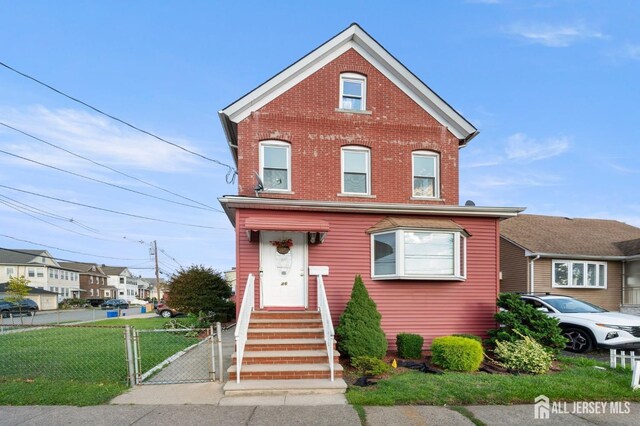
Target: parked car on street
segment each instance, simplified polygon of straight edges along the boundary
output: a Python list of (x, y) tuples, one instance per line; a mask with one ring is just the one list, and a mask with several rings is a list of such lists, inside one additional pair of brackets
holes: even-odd
[(39, 309), (37, 303), (30, 299), (24, 299), (19, 302), (9, 302), (4, 299), (0, 299), (0, 315), (4, 318), (10, 317), (10, 314), (15, 315), (23, 315), (34, 316)]
[(596, 305), (567, 296), (548, 294), (524, 294), (520, 297), (527, 303), (551, 316), (559, 319), (563, 334), (569, 341), (565, 350), (579, 353), (586, 352), (597, 347), (610, 348), (640, 349), (640, 316), (608, 311)]
[(120, 299), (110, 299), (100, 305), (101, 309), (105, 310), (106, 309), (127, 309), (129, 308), (129, 304), (126, 300)]
[(181, 313), (174, 309), (170, 307), (165, 303), (161, 301), (157, 305), (155, 309), (155, 312), (159, 315), (165, 318), (169, 318), (174, 317), (178, 315), (181, 315)]

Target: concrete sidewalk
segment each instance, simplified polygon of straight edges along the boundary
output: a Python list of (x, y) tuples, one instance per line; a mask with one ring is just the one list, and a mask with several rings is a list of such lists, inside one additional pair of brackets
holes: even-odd
[[(128, 425), (151, 425), (155, 426), (179, 424), (183, 426), (207, 424), (224, 425), (276, 426), (301, 425), (351, 425), (358, 426), (362, 424), (355, 409), (348, 405), (269, 405), (255, 399), (252, 404), (243, 406), (202, 405), (109, 405), (86, 407), (48, 406), (0, 407), (0, 425), (83, 425), (87, 424), (111, 426)], [(488, 425), (527, 425), (532, 424), (569, 426), (574, 425), (637, 425), (640, 418), (640, 404), (632, 403), (628, 413), (612, 414), (551, 414), (549, 419), (535, 420), (534, 405), (493, 406), (468, 406), (464, 415), (448, 407), (420, 406), (365, 407), (367, 426), (474, 425), (469, 417)]]

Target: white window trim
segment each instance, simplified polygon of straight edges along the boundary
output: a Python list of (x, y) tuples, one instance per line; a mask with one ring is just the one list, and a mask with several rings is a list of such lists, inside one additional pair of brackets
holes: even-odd
[[(400, 228), (400, 229), (382, 231), (371, 234), (370, 239), (370, 252), (371, 274), (372, 279), (377, 280), (427, 280), (450, 281), (462, 281), (466, 280), (467, 270), (467, 238), (462, 232), (458, 231), (431, 229)], [(454, 275), (409, 275), (404, 272), (404, 232), (418, 232), (429, 233), (450, 234), (454, 234)], [(375, 275), (375, 254), (374, 256), (375, 243), (374, 239), (377, 235), (395, 233), (396, 253), (396, 269), (395, 274), (383, 275)], [(465, 254), (461, 262), (461, 253)]]
[[(371, 151), (368, 147), (356, 146), (345, 146), (341, 148), (341, 194), (346, 195), (351, 195), (362, 196), (371, 195)], [(366, 153), (366, 186), (367, 192), (349, 192), (345, 191), (344, 179), (345, 173), (345, 154), (344, 156), (345, 151), (363, 152)]]
[[(440, 154), (436, 152), (432, 151), (420, 150), (422, 151), (412, 151), (412, 173), (411, 177), (412, 191), (412, 199), (440, 199)], [(426, 157), (430, 157), (435, 159), (434, 175), (434, 196), (420, 196), (415, 194), (415, 156)]]
[(288, 148), (286, 149), (287, 163), (287, 189), (278, 189), (264, 188), (264, 192), (285, 193), (291, 192), (292, 183), (291, 182), (291, 144), (287, 142), (281, 141), (274, 140), (270, 141), (261, 141), (259, 144), (259, 170), (260, 178), (264, 181), (264, 175), (263, 171), (264, 161), (264, 146), (283, 147)]
[[(581, 260), (570, 260), (558, 259), (552, 261), (552, 268), (551, 275), (552, 283), (552, 288), (564, 289), (568, 288), (575, 289), (595, 289), (606, 290), (608, 287), (608, 266), (607, 262), (601, 262)], [(598, 270), (600, 265), (604, 265), (604, 286), (591, 286), (587, 285), (587, 264), (594, 264), (597, 266), (596, 271), (596, 279), (599, 280), (599, 274)], [(556, 264), (563, 263), (568, 264), (567, 277), (568, 275), (568, 285), (564, 286), (556, 284)], [(572, 271), (574, 263), (580, 263), (584, 265), (584, 285), (580, 286), (573, 284), (573, 276)]]
[[(366, 111), (367, 79), (365, 75), (354, 73), (341, 73), (339, 85), (340, 85), (338, 105), (339, 110), (344, 111)], [(344, 108), (342, 103), (344, 94), (344, 87), (343, 82), (346, 80), (362, 82), (361, 109)]]

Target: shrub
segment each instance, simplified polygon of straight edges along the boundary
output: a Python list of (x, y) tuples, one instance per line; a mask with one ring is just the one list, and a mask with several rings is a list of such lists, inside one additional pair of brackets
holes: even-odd
[(371, 356), (377, 358), (381, 358), (385, 356), (387, 349), (386, 337), (381, 327), (381, 315), (378, 311), (375, 303), (370, 297), (360, 275), (356, 275), (350, 299), (340, 319), (336, 332), (339, 337), (338, 346), (340, 352), (352, 358), (360, 356)]
[(398, 353), (398, 358), (413, 359), (418, 359), (422, 357), (422, 349), (424, 341), (423, 337), (419, 335), (415, 334), (401, 333), (396, 336), (396, 341)]
[(484, 357), (481, 343), (476, 340), (457, 336), (436, 337), (433, 341), (431, 346), (432, 356), (432, 362), (441, 367), (448, 370), (469, 372), (478, 370)]
[(551, 365), (553, 358), (551, 351), (545, 348), (535, 340), (528, 336), (524, 336), (522, 339), (515, 342), (505, 341), (497, 341), (494, 353), (502, 365), (513, 370), (534, 374), (542, 374), (547, 372)]
[(359, 356), (353, 358), (351, 363), (353, 367), (360, 371), (361, 375), (366, 377), (377, 376), (381, 375), (389, 371), (390, 366), (383, 361), (377, 358), (369, 356)]
[(523, 338), (520, 336), (529, 336), (543, 346), (548, 348), (552, 351), (553, 355), (557, 355), (566, 345), (567, 339), (562, 336), (562, 332), (559, 326), (559, 320), (550, 316), (545, 313), (538, 310), (522, 301), (519, 295), (510, 293), (501, 293), (497, 301), (498, 306), (505, 310), (495, 314), (495, 319), (502, 326), (494, 330), (489, 330), (490, 342), (495, 345), (497, 341), (517, 342)]
[(482, 338), (478, 336), (470, 334), (461, 333), (459, 334), (454, 334), (451, 336), (467, 338), (470, 339), (475, 340), (482, 344)]

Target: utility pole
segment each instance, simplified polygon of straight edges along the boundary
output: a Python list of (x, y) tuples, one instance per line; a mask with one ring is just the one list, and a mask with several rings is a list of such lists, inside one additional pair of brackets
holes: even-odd
[(155, 239), (153, 242), (154, 247), (155, 263), (156, 288), (156, 296), (159, 303), (160, 300), (160, 281), (159, 276), (158, 255), (157, 242)]

